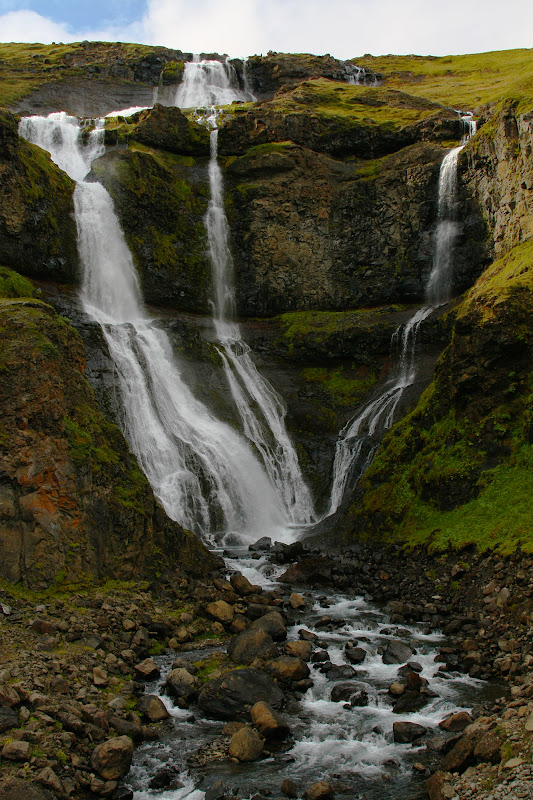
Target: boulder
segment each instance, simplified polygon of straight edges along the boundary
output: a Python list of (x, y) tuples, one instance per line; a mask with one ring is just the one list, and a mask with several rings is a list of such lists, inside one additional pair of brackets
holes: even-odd
[(9, 707), (13, 707), (17, 705), (22, 701), (18, 693), (13, 687), (8, 685), (0, 686), (0, 708)]
[(229, 624), (232, 622), (234, 615), (234, 611), (233, 607), (223, 600), (220, 600), (209, 603), (206, 607), (207, 614), (222, 624)]
[(496, 764), (500, 763), (501, 757), (501, 751), (502, 741), (498, 735), (493, 731), (487, 731), (481, 738), (475, 746), (474, 751), (474, 756), (480, 761)]
[(17, 713), (11, 708), (0, 707), (0, 735), (7, 731), (13, 728), (18, 727), (19, 722)]
[(160, 669), (152, 658), (147, 658), (134, 666), (135, 677), (140, 681), (150, 681), (160, 676)]
[(346, 647), (344, 652), (347, 660), (352, 664), (358, 664), (362, 663), (365, 659), (367, 655), (367, 651), (360, 647)]
[(305, 800), (332, 800), (334, 797), (334, 790), (332, 785), (329, 782), (321, 781), (314, 784), (305, 791), (304, 796)]
[(363, 689), (355, 693), (350, 699), (350, 705), (353, 707), (363, 707), (368, 705), (369, 697), (367, 691)]
[(184, 668), (178, 668), (173, 670), (166, 676), (165, 685), (168, 693), (176, 697), (181, 697), (188, 699), (196, 694), (200, 686), (199, 680)]
[(277, 648), (271, 636), (264, 630), (259, 628), (255, 629), (251, 628), (246, 630), (233, 639), (228, 647), (227, 651), (233, 661), (239, 664), (251, 664), (256, 658), (263, 659), (268, 659), (275, 658), (278, 654)]
[(332, 702), (350, 701), (351, 697), (359, 691), (364, 690), (362, 684), (354, 682), (341, 682), (333, 686), (331, 692), (330, 697)]
[(250, 712), (252, 722), (262, 736), (268, 739), (284, 739), (289, 733), (289, 726), (280, 714), (276, 711), (266, 702), (260, 701), (253, 706)]
[(397, 714), (412, 713), (424, 707), (430, 701), (430, 696), (419, 692), (406, 690), (404, 691), (396, 702), (393, 709), (393, 713)]
[(248, 719), (249, 709), (259, 701), (268, 702), (274, 709), (279, 709), (283, 703), (284, 699), (283, 693), (270, 677), (260, 670), (249, 668), (232, 670), (220, 677), (205, 684), (198, 697), (198, 704), (207, 715), (221, 720)]
[(388, 665), (393, 664), (402, 664), (408, 661), (414, 653), (411, 647), (400, 641), (394, 640), (389, 642), (382, 656), (383, 663)]
[(310, 642), (302, 641), (291, 641), (285, 643), (284, 647), (286, 654), (292, 657), (300, 658), (304, 661), (310, 661), (312, 654), (312, 646)]
[(294, 592), (290, 594), (289, 603), (292, 609), (296, 610), (305, 608), (306, 604), (305, 600), (301, 594), (295, 593)]
[(270, 635), (274, 641), (284, 640), (287, 635), (287, 631), (282, 615), (277, 611), (272, 611), (260, 617), (252, 622), (250, 629), (255, 630), (259, 629), (264, 631)]
[(327, 675), (329, 680), (336, 681), (348, 680), (357, 674), (355, 669), (350, 665), (345, 664), (343, 665), (336, 665), (332, 664), (329, 668), (323, 670)]
[(246, 577), (240, 573), (236, 573), (230, 576), (230, 582), (232, 587), (236, 593), (242, 596), (246, 596), (254, 593), (255, 591), (254, 587)]
[(144, 695), (138, 700), (137, 707), (137, 711), (151, 723), (159, 722), (170, 717), (169, 713), (161, 699), (155, 695)]
[(91, 766), (105, 781), (113, 781), (118, 780), (128, 773), (130, 767), (133, 754), (133, 741), (127, 736), (118, 736), (118, 737), (110, 739), (97, 746), (94, 750), (91, 756)]
[(298, 787), (296, 783), (290, 779), (285, 779), (282, 784), (281, 791), (283, 795), (289, 798), (298, 798)]
[(238, 759), (240, 761), (249, 762), (257, 760), (263, 751), (264, 739), (256, 731), (249, 727), (245, 726), (232, 735), (229, 747), (229, 753), (230, 757)]
[(427, 733), (427, 728), (421, 725), (415, 723), (403, 721), (393, 723), (393, 738), (395, 743), (410, 743), (419, 738)]
[(303, 680), (309, 677), (309, 667), (302, 659), (288, 656), (280, 656), (279, 658), (269, 661), (265, 666), (269, 673), (275, 678), (281, 681), (286, 682)]
[(22, 762), (29, 761), (32, 749), (30, 743), (26, 741), (14, 740), (16, 741), (7, 742), (3, 747), (1, 751), (1, 757), (11, 761), (18, 761)]
[(250, 544), (248, 549), (252, 552), (256, 552), (267, 551), (271, 549), (272, 545), (272, 541), (270, 537), (264, 536), (266, 537), (262, 537), (254, 543)]
[(439, 727), (443, 730), (454, 733), (462, 732), (466, 727), (472, 723), (472, 718), (468, 712), (463, 711), (454, 713), (447, 717), (439, 723)]
[(450, 752), (444, 758), (441, 765), (443, 770), (450, 772), (462, 772), (474, 764), (475, 760), (474, 754), (474, 750), (477, 743), (477, 737), (472, 736), (462, 735)]

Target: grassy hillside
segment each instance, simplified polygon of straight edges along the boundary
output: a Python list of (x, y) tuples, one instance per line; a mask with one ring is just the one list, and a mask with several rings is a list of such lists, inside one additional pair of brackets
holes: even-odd
[(408, 544), (426, 543), (437, 550), (474, 544), (481, 550), (496, 548), (508, 553), (520, 545), (524, 551), (533, 552), (533, 529), (531, 523), (531, 492), (533, 481), (533, 241), (518, 246), (493, 264), (479, 279), (458, 308), (452, 340), (438, 362), (435, 379), (412, 412), (390, 431), (361, 484), (363, 495), (350, 511), (350, 527), (394, 536)]
[(464, 109), (469, 108), (474, 109), (489, 103), (494, 103), (502, 99), (518, 100), (521, 112), (533, 109), (533, 48), (474, 54), (439, 57), (426, 56), (369, 56), (353, 59), (354, 63), (383, 74), (385, 86), (391, 89), (397, 89), (444, 104)]

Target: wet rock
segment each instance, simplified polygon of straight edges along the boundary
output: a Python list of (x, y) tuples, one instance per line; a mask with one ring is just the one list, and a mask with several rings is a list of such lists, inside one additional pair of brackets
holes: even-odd
[(294, 641), (286, 642), (284, 646), (285, 652), (290, 656), (299, 658), (305, 661), (310, 661), (312, 654), (312, 646), (310, 642), (303, 641)]
[(427, 733), (427, 728), (421, 725), (411, 722), (401, 721), (393, 723), (393, 738), (395, 743), (410, 743), (419, 738)]
[(298, 788), (297, 784), (293, 781), (289, 779), (285, 779), (282, 784), (281, 789), (282, 794), (289, 798), (298, 798)]
[(394, 697), (399, 697), (405, 692), (406, 686), (405, 684), (397, 681), (390, 685), (388, 690), (390, 694)]
[(251, 552), (256, 552), (267, 551), (271, 549), (272, 545), (272, 541), (270, 537), (262, 537), (254, 543), (250, 544), (248, 550)]
[(271, 636), (263, 628), (251, 628), (236, 636), (230, 643), (227, 651), (233, 661), (239, 664), (251, 664), (256, 658), (263, 659), (268, 659), (275, 658), (278, 654), (277, 648)]
[(364, 690), (360, 690), (353, 695), (350, 699), (350, 705), (353, 707), (364, 707), (368, 705), (369, 698), (368, 693)]
[(356, 692), (364, 690), (364, 686), (360, 683), (352, 682), (341, 682), (332, 687), (330, 697), (332, 702), (350, 701), (351, 697), (356, 694)]
[(237, 718), (246, 719), (250, 707), (261, 701), (267, 702), (275, 709), (281, 708), (284, 698), (283, 693), (270, 677), (260, 670), (249, 668), (229, 671), (222, 676), (205, 684), (198, 697), (198, 705), (210, 716), (224, 720), (229, 720)]
[(252, 708), (250, 712), (252, 722), (262, 736), (268, 739), (284, 739), (289, 733), (289, 726), (282, 716), (267, 703), (262, 701), (255, 704)]
[(356, 671), (351, 665), (332, 665), (329, 668), (324, 670), (326, 673), (329, 680), (335, 681), (344, 680), (348, 680), (358, 673)]
[(32, 749), (30, 743), (26, 741), (16, 741), (7, 742), (3, 747), (1, 752), (2, 758), (12, 761), (18, 761), (22, 762), (29, 761)]
[(144, 695), (138, 700), (137, 707), (138, 712), (152, 723), (159, 722), (170, 717), (169, 713), (161, 699), (155, 695)]
[(117, 715), (111, 715), (109, 719), (109, 724), (116, 732), (122, 736), (129, 737), (135, 741), (141, 741), (144, 737), (144, 733), (138, 717), (136, 720), (126, 719)]
[(330, 661), (330, 656), (327, 650), (320, 650), (312, 654), (311, 659), (311, 663), (325, 663)]
[(229, 753), (230, 757), (238, 759), (240, 761), (249, 762), (257, 760), (263, 751), (264, 739), (256, 731), (246, 725), (238, 731), (232, 736), (229, 747)]
[(287, 631), (282, 615), (277, 611), (272, 611), (253, 621), (250, 627), (251, 630), (263, 630), (271, 636), (273, 640), (278, 641), (284, 640), (287, 635)]
[(103, 743), (97, 746), (92, 754), (90, 763), (92, 768), (105, 780), (119, 780), (129, 771), (133, 754), (133, 741), (127, 736), (119, 736)]
[(308, 642), (314, 643), (318, 642), (318, 637), (316, 633), (309, 631), (305, 629), (300, 629), (298, 633), (300, 639), (306, 641), (310, 641)]
[(302, 659), (288, 656), (280, 656), (279, 658), (266, 662), (265, 667), (270, 674), (277, 679), (285, 682), (298, 681), (308, 678), (309, 674), (309, 667)]
[(301, 594), (295, 593), (290, 594), (289, 603), (292, 609), (296, 610), (305, 608), (306, 604), (305, 600)]
[(19, 722), (18, 716), (16, 712), (11, 708), (5, 708), (0, 707), (0, 734), (18, 726)]
[(184, 668), (173, 669), (166, 677), (165, 686), (168, 692), (173, 696), (188, 699), (196, 694), (200, 686), (199, 680)]
[(332, 784), (324, 781), (321, 781), (314, 784), (305, 791), (304, 796), (305, 800), (333, 800), (334, 796), (334, 790)]
[(134, 666), (135, 677), (140, 681), (150, 681), (160, 676), (160, 669), (152, 658), (147, 658)]
[(149, 788), (154, 790), (167, 789), (175, 790), (184, 786), (178, 778), (179, 774), (179, 769), (168, 764), (157, 770), (155, 774), (149, 783)]
[(240, 573), (236, 573), (230, 576), (230, 581), (231, 585), (237, 594), (244, 596), (242, 597), (255, 593), (255, 588), (251, 583), (245, 576)]
[(206, 790), (205, 795), (205, 800), (224, 800), (227, 791), (225, 786), (221, 780), (217, 780)]
[(347, 660), (352, 664), (360, 664), (365, 660), (367, 655), (367, 651), (360, 647), (346, 647), (344, 653)]
[(220, 622), (222, 624), (229, 624), (232, 622), (234, 615), (234, 611), (233, 607), (223, 600), (220, 600), (209, 603), (206, 607), (206, 613), (216, 621)]
[(128, 787), (122, 786), (118, 786), (115, 790), (112, 795), (112, 800), (133, 800), (134, 795), (132, 790)]
[(393, 713), (397, 714), (410, 713), (414, 712), (424, 707), (430, 701), (430, 696), (419, 692), (406, 690), (399, 698), (396, 702), (393, 709)]
[(439, 723), (439, 727), (443, 730), (455, 733), (463, 731), (468, 725), (472, 723), (472, 718), (468, 712), (463, 711), (452, 714)]
[(388, 665), (393, 664), (402, 664), (409, 660), (413, 654), (411, 647), (402, 642), (394, 640), (394, 641), (389, 642), (382, 656), (383, 663)]

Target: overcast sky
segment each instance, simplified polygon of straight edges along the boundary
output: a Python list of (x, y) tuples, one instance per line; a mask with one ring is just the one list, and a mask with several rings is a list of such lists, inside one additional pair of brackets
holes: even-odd
[(479, 52), (533, 46), (533, 0), (448, 0), (442, 3), (431, 0), (255, 0), (87, 0), (0, 0), (0, 42), (65, 42), (92, 39), (158, 44), (186, 51), (227, 53), (233, 56), (243, 56), (270, 51), (329, 53), (339, 58), (350, 58), (365, 54), (410, 53), (438, 55)]

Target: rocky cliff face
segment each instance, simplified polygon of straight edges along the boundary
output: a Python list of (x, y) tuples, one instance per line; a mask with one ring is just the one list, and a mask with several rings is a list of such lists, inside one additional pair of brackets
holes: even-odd
[(28, 297), (34, 292), (30, 283), (4, 269), (0, 275), (3, 298), (0, 303), (0, 394), (1, 398), (0, 459), (0, 578), (42, 589), (53, 582), (87, 573), (95, 577), (108, 576), (130, 578), (135, 575), (155, 575), (156, 571), (174, 567), (197, 575), (214, 567), (214, 561), (197, 539), (169, 519), (155, 501), (150, 488), (117, 427), (104, 417), (84, 376), (85, 360), (82, 342), (72, 327), (42, 300)]
[(465, 152), (461, 160), (462, 179), (469, 196), (477, 200), (492, 235), (491, 247), (495, 257), (499, 257), (516, 245), (533, 237), (533, 113), (516, 110), (517, 102), (502, 102), (490, 119), (485, 124), (472, 144)]
[(52, 280), (75, 281), (78, 273), (78, 260), (76, 238), (76, 228), (73, 216), (73, 198), (74, 182), (51, 162), (50, 157), (40, 149), (20, 139), (17, 133), (17, 122), (11, 114), (5, 112), (0, 114), (0, 264), (7, 265), (28, 275), (46, 277)]

